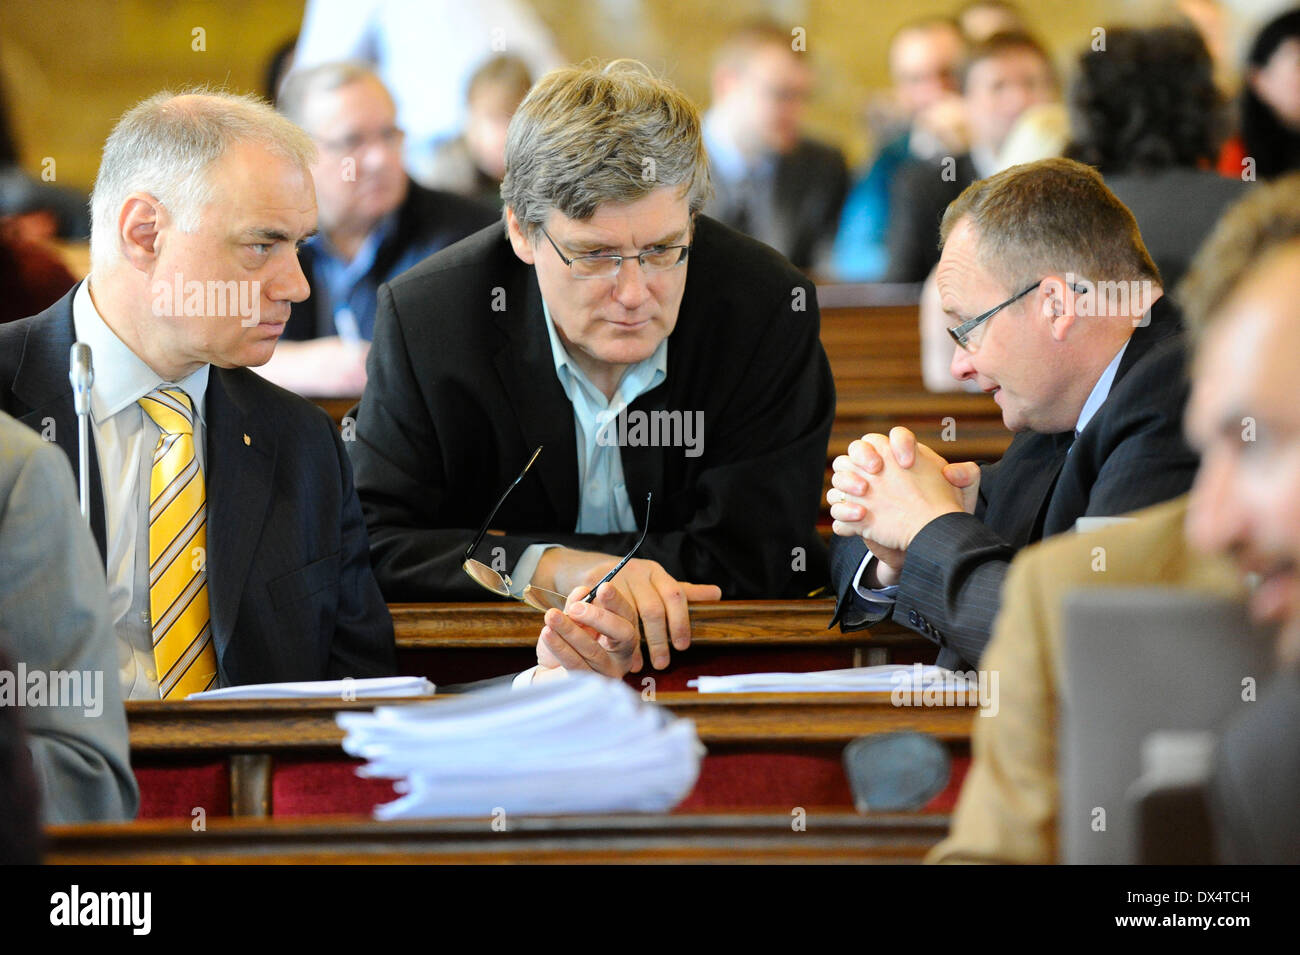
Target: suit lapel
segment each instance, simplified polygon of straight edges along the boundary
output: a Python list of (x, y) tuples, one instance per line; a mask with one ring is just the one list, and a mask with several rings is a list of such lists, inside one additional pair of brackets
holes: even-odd
[(501, 345), (494, 357), (495, 366), (520, 422), (526, 449), (518, 462), (503, 462), (503, 472), (522, 467), (532, 449), (540, 445), (547, 448), (532, 468), (545, 489), (557, 517), (557, 527), (572, 527), (576, 525), (579, 501), (576, 462), (576, 434), (573, 409), (556, 374), (538, 286), (533, 269), (520, 263), (523, 281), (516, 282), (507, 301), (524, 301), (522, 314), (509, 309), (496, 315)]
[(247, 401), (238, 381), (241, 372), (215, 368), (211, 369), (205, 405), (208, 580), (212, 632), (219, 661), (232, 640), (252, 556), (261, 536), (272, 495), (277, 446), (276, 436), (271, 424)]
[[(17, 418), (48, 440), (52, 438), (68, 457), (78, 487), (80, 482), (78, 425), (68, 373), (70, 348), (76, 340), (71, 306), (76, 287), (37, 317), (29, 329), (12, 386), (13, 395), (31, 409)], [(89, 488), (91, 528), (100, 552), (102, 562), (106, 562), (105, 508), (97, 456), (92, 428), (89, 433)]]
[(1072, 439), (1071, 433), (1045, 435), (1027, 431), (1018, 434), (1001, 460), (985, 471), (997, 484), (989, 489), (986, 510), (981, 517), (987, 525), (1014, 546), (1021, 547), (1041, 538), (1046, 514)]

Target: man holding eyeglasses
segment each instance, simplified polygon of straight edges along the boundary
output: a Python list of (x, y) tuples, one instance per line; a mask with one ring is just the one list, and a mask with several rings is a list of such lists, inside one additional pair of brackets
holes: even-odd
[(258, 372), (296, 393), (312, 396), (355, 397), (365, 388), (365, 359), (372, 334), (378, 286), (432, 254), (496, 220), (497, 209), (445, 191), (427, 189), (411, 181), (402, 165), (404, 135), (397, 123), (394, 101), (378, 76), (365, 64), (344, 61), (324, 64), (290, 74), (279, 93), (277, 108), (311, 135), (319, 151), (312, 167), (318, 210), (318, 232), (304, 244), (299, 257), (311, 290), (311, 298), (295, 304), (275, 355)]
[(850, 630), (890, 616), (940, 645), (939, 664), (953, 668), (975, 667), (989, 638), (1007, 565), (1018, 549), (1043, 537), (1072, 529), (1082, 517), (1111, 517), (1174, 497), (1190, 488), (1197, 461), (1182, 437), (1180, 424), (1187, 393), (1180, 317), (1162, 290), (1133, 218), (1092, 169), (1070, 160), (1052, 159), (1012, 168), (971, 185), (948, 207), (941, 226), (942, 255), (936, 274), (942, 305), (952, 321), (954, 378), (974, 381), (1001, 406), (1004, 424), (1017, 434), (1003, 458), (994, 465), (950, 463), (903, 428), (857, 440), (834, 462), (832, 572), (840, 599), (834, 620)]
[[(698, 214), (709, 192), (708, 168), (695, 105), (639, 64), (623, 61), (604, 68), (568, 68), (543, 76), (517, 111), (509, 129), (503, 193), (506, 229), (485, 230), (442, 252), (381, 288), (374, 344), (352, 452), (377, 576), (388, 600), (477, 600), (508, 593), (541, 608), (582, 596), (636, 549), (612, 581), (642, 626), (656, 668), (689, 643), (689, 601), (807, 595), (826, 581), (825, 554), (815, 532), (817, 500), (834, 406), (833, 383), (820, 341), (814, 287), (775, 251)], [(479, 525), (500, 533), (475, 537)]]

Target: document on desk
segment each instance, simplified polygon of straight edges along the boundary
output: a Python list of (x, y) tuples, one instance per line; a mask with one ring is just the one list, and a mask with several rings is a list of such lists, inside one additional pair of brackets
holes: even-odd
[(908, 665), (898, 664), (801, 673), (773, 672), (718, 676), (702, 676), (688, 682), (688, 686), (696, 688), (700, 693), (839, 692), (890, 692), (901, 687), (911, 687), (915, 682), (920, 688), (939, 679), (951, 679), (955, 674), (936, 666)]
[(564, 680), (514, 690), (499, 688), (470, 693), (447, 702), (376, 708), (373, 713), (338, 713), (335, 720), (346, 733), (343, 750), (368, 762), (357, 771), (360, 776), (394, 779), (401, 798), (376, 808), (377, 819), (393, 819), (509, 813), (534, 814), (669, 810), (687, 796), (695, 784), (703, 751), (692, 723), (642, 699), (624, 683), (594, 675), (574, 673)]
[(423, 677), (384, 677), (386, 678), (345, 679), (334, 681), (315, 681), (257, 684), (227, 687), (190, 694), (186, 699), (190, 701), (221, 700), (312, 699), (326, 699), (351, 700), (372, 698), (426, 696), (436, 693), (435, 685)]

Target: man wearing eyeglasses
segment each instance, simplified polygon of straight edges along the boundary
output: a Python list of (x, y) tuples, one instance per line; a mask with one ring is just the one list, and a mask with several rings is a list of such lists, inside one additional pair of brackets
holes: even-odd
[(1177, 311), (1163, 295), (1157, 270), (1143, 246), (1135, 221), (1093, 170), (1071, 160), (1051, 159), (1012, 168), (969, 186), (946, 211), (941, 228), (943, 251), (936, 275), (942, 306), (952, 321), (954, 378), (973, 381), (1001, 407), (1004, 424), (1018, 434), (997, 464), (950, 463), (903, 428), (862, 437), (836, 459), (829, 499), (836, 537), (832, 545), (832, 573), (840, 599), (834, 620), (851, 630), (890, 616), (940, 645), (938, 664), (952, 668), (976, 667), (990, 635), (1007, 566), (1018, 549), (1042, 537), (1070, 530), (1080, 518), (1110, 517), (1176, 497), (1190, 487), (1197, 461), (1181, 435), (1180, 420), (1187, 393), (1181, 324)]
[[(645, 541), (612, 581), (639, 617), (656, 668), (689, 643), (689, 601), (807, 595), (825, 582), (825, 554), (815, 532), (816, 508), (834, 405), (833, 383), (819, 337), (815, 289), (772, 249), (697, 214), (709, 193), (708, 167), (695, 105), (640, 65), (625, 61), (601, 68), (569, 68), (543, 76), (516, 113), (508, 133), (504, 229), (485, 230), (427, 260), (381, 289), (374, 343), (352, 451), (379, 584), (389, 600), (482, 600), (492, 592), (549, 607), (588, 590)], [(475, 537), (479, 525), (500, 532)]]
[(290, 74), (279, 93), (277, 108), (311, 135), (319, 151), (312, 167), (318, 210), (318, 232), (305, 243), (298, 256), (312, 292), (310, 298), (294, 305), (279, 346), (259, 373), (286, 388), (308, 396), (357, 397), (364, 389), (366, 356), (372, 334), (378, 286), (432, 254), (496, 220), (497, 209), (445, 191), (427, 189), (411, 181), (402, 166), (404, 135), (397, 123), (394, 101), (378, 76), (365, 64), (344, 61), (324, 64)]

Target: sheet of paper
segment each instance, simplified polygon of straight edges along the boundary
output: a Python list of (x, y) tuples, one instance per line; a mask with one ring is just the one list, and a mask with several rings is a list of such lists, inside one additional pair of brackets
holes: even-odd
[(801, 673), (776, 672), (743, 674), (722, 676), (703, 676), (688, 682), (688, 686), (694, 687), (701, 693), (790, 692), (890, 692), (900, 687), (909, 687), (918, 679), (922, 686), (939, 678), (951, 679), (955, 674), (940, 667), (896, 664)]
[(192, 701), (215, 700), (258, 700), (292, 698), (349, 700), (371, 698), (427, 696), (436, 693), (435, 685), (423, 677), (387, 677), (376, 678), (258, 684), (228, 687), (191, 694), (186, 698)]

